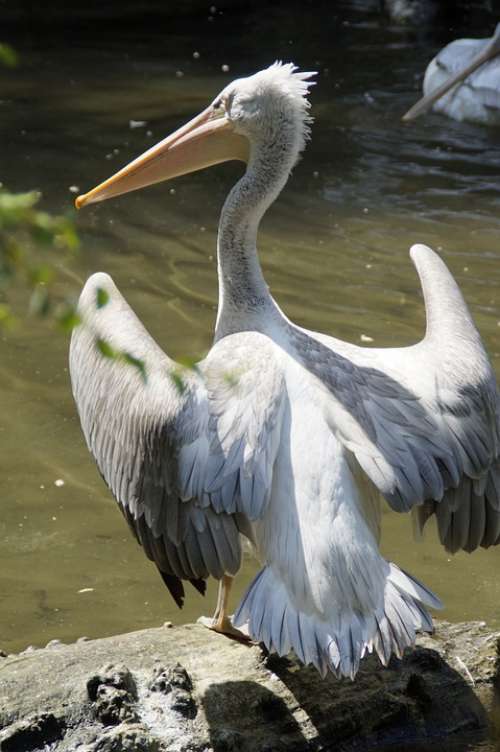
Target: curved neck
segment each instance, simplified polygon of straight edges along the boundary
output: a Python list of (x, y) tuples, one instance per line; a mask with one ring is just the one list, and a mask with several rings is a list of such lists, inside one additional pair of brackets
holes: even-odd
[(219, 303), (215, 334), (216, 340), (231, 333), (252, 329), (262, 330), (265, 323), (281, 315), (271, 296), (259, 263), (256, 245), (257, 234), (261, 218), (283, 188), (298, 155), (297, 139), (292, 129), (281, 128), (278, 137), (259, 143), (253, 143), (247, 169), (244, 175), (233, 188), (226, 199), (220, 218), (217, 249), (218, 257)]

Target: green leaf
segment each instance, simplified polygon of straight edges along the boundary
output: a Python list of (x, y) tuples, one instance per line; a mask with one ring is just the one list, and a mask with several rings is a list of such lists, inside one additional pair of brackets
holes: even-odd
[(50, 266), (46, 265), (42, 265), (40, 266), (31, 268), (28, 273), (28, 277), (30, 282), (33, 286), (39, 284), (49, 284), (54, 278), (55, 272)]
[(197, 366), (198, 359), (192, 356), (183, 356), (178, 359), (179, 364), (185, 368), (191, 370), (198, 372), (198, 364)]
[(99, 287), (96, 292), (96, 304), (98, 309), (103, 308), (109, 301), (109, 295), (107, 291)]
[(0, 212), (6, 211), (11, 212), (30, 209), (39, 201), (41, 193), (37, 191), (31, 191), (23, 193), (11, 193), (4, 190), (0, 190)]
[(47, 316), (50, 310), (50, 301), (48, 291), (45, 286), (37, 286), (34, 290), (31, 296), (29, 305), (30, 313), (43, 317)]
[(142, 360), (137, 358), (131, 354), (127, 352), (123, 352), (122, 355), (124, 361), (128, 364), (138, 369), (145, 383), (147, 382), (147, 374), (145, 364)]
[(14, 238), (9, 238), (3, 249), (4, 260), (7, 262), (9, 266), (21, 266), (23, 262), (25, 254), (24, 250), (18, 242)]
[(33, 213), (32, 218), (33, 223), (36, 227), (53, 232), (55, 226), (56, 226), (58, 219), (50, 215), (46, 212), (42, 211), (37, 211)]
[(0, 304), (0, 327), (6, 329), (12, 326), (14, 322), (14, 318), (9, 307), (4, 304)]
[(0, 43), (0, 62), (9, 67), (15, 67), (18, 63), (19, 59), (18, 55), (14, 49), (9, 45), (5, 43)]
[(112, 348), (110, 344), (101, 338), (96, 338), (96, 345), (98, 349), (104, 357), (111, 359), (117, 359), (118, 353)]
[(75, 229), (71, 221), (65, 220), (57, 230), (56, 240), (59, 245), (71, 251), (78, 249), (79, 245), (79, 239)]
[(232, 387), (236, 387), (239, 381), (238, 375), (234, 372), (224, 372), (223, 377), (224, 381), (230, 386)]
[(185, 382), (180, 372), (172, 370), (168, 373), (178, 391), (181, 396), (184, 393), (187, 387)]
[(58, 314), (57, 318), (59, 325), (64, 332), (69, 333), (75, 328), (81, 324), (82, 320), (76, 310), (74, 306), (69, 306)]
[[(59, 248), (70, 251), (78, 247), (78, 239), (72, 219), (69, 215), (62, 216), (39, 210), (37, 204), (41, 197), (40, 191), (30, 191), (22, 193), (13, 193), (6, 190), (0, 182), (0, 289), (3, 296), (7, 296), (13, 283), (19, 282), (32, 288), (29, 309), (30, 313), (40, 316), (49, 316), (65, 331), (70, 331), (81, 322), (73, 303), (60, 304), (53, 312), (54, 300), (49, 289), (50, 285), (59, 273), (56, 255)], [(5, 326), (6, 320), (15, 322), (14, 317), (4, 307), (0, 313), (0, 326)], [(102, 347), (109, 356), (111, 349), (105, 342)], [(8, 48), (0, 43), (0, 66), (2, 53)], [(46, 250), (47, 254), (40, 252)]]
[(53, 231), (49, 228), (34, 226), (31, 230), (32, 236), (36, 243), (43, 246), (49, 247), (54, 244), (55, 239), (55, 235)]

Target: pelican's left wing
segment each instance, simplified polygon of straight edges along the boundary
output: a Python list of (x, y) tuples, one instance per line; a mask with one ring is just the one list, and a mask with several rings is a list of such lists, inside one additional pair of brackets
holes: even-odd
[(241, 558), (239, 532), (252, 533), (248, 520), (260, 516), (268, 500), (278, 442), (283, 399), (283, 381), (272, 343), (258, 333), (242, 333), (221, 339), (196, 369), (183, 369), (164, 353), (145, 330), (108, 275), (96, 274), (87, 281), (78, 306), (84, 323), (74, 330), (70, 350), (70, 368), (73, 390), (86, 440), (101, 472), (148, 557), (155, 562), (178, 603), (183, 599), (182, 579), (190, 579), (199, 589), (203, 578), (237, 573)]
[(412, 247), (411, 255), (421, 279), (427, 311), (427, 332), (423, 341), (413, 347), (389, 349), (361, 348), (317, 335), (313, 338), (299, 335), (307, 366), (329, 392), (325, 405), (329, 424), (347, 449), (353, 453), (362, 469), (395, 510), (406, 511), (417, 506), (420, 525), (432, 512), (437, 514), (441, 540), (448, 550), (453, 551), (500, 543), (500, 428), (498, 398), (495, 377), (479, 336), (458, 287), (441, 259), (430, 249), (421, 245)]

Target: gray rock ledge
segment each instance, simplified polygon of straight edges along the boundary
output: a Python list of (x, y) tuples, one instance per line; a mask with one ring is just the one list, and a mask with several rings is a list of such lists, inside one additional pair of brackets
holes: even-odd
[(211, 632), (198, 625), (156, 628), (68, 645), (57, 643), (15, 656), (0, 657), (0, 752), (34, 752), (39, 750), (59, 752), (164, 752), (257, 752), (317, 750), (351, 751), (440, 749), (469, 750), (489, 739), (500, 738), (493, 711), (500, 686), (499, 637), (482, 623), (451, 624), (438, 621), (434, 636), (420, 636), (416, 649), (407, 653), (402, 661), (394, 659), (386, 670), (373, 658), (365, 660), (355, 682), (321, 679), (314, 669), (301, 667), (295, 659), (266, 656), (260, 647), (244, 645)]

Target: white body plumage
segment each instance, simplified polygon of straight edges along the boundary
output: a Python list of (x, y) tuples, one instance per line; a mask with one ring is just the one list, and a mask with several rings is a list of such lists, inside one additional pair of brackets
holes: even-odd
[[(251, 636), (282, 655), (292, 648), (302, 660), (321, 670), (353, 677), (365, 652), (376, 651), (384, 664), (414, 642), (416, 630), (433, 628), (426, 606), (440, 606), (438, 599), (417, 581), (383, 558), (378, 550), (381, 496), (397, 511), (415, 510), (419, 526), (436, 513), (441, 541), (451, 551), (500, 543), (500, 486), (497, 391), (493, 372), (460, 292), (442, 261), (428, 247), (414, 246), (411, 253), (421, 279), (427, 311), (427, 332), (420, 344), (400, 349), (367, 349), (298, 327), (287, 319), (270, 294), (257, 260), (256, 239), (260, 219), (283, 187), (308, 135), (307, 74), (297, 74), (292, 66), (274, 65), (254, 76), (232, 83), (214, 103), (214, 111), (224, 102), (224, 123), (207, 111), (196, 133), (196, 144), (214, 125), (250, 142), (247, 170), (227, 199), (220, 219), (218, 245), (219, 301), (214, 346), (195, 371), (185, 372), (182, 390), (170, 376), (179, 369), (152, 340), (106, 274), (92, 275), (82, 292), (79, 309), (85, 324), (73, 333), (69, 363), (74, 393), (87, 443), (131, 527), (179, 601), (183, 597), (182, 581), (236, 573), (241, 559), (240, 533), (254, 541), (263, 566), (239, 606), (235, 623), (247, 625)], [(144, 184), (141, 158), (87, 195), (92, 201)], [(136, 370), (100, 356), (94, 345), (96, 336), (146, 364), (147, 382)], [(158, 178), (160, 161), (185, 144), (188, 125), (147, 154), (146, 167)], [(97, 290), (107, 291), (109, 303), (96, 309)], [(220, 161), (221, 143), (216, 140), (216, 157)]]

